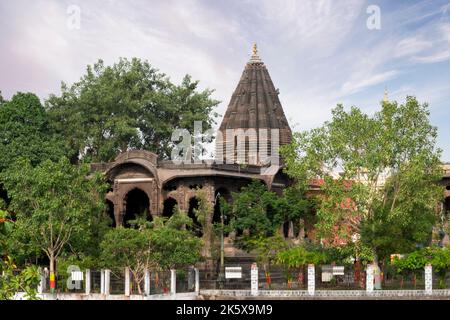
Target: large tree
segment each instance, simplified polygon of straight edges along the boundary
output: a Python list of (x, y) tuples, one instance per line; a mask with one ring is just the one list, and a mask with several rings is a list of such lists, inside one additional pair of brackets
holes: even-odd
[(0, 172), (6, 169), (15, 161), (20, 157), (29, 159), (32, 165), (36, 165), (42, 161), (48, 159), (55, 160), (64, 155), (64, 148), (62, 142), (51, 132), (48, 117), (38, 97), (31, 93), (17, 93), (8, 101), (1, 104), (0, 109)]
[(57, 162), (46, 160), (34, 168), (28, 160), (22, 159), (13, 164), (8, 170), (2, 172), (0, 176), (6, 187), (11, 200), (9, 207), (16, 221), (15, 226), (16, 239), (21, 240), (24, 245), (40, 249), (46, 254), (50, 262), (50, 271), (51, 281), (54, 274), (56, 261), (61, 252), (75, 239), (91, 237), (92, 224), (96, 221), (97, 216), (104, 214), (104, 195), (106, 188), (101, 176), (93, 175), (88, 179), (89, 169), (86, 165), (78, 166), (71, 165), (67, 159), (63, 158)]
[(183, 80), (181, 85), (175, 85), (163, 74), (154, 69), (148, 62), (133, 57), (133, 60), (121, 59), (111, 66), (105, 66), (102, 60), (87, 68), (86, 74), (77, 82), (70, 86), (63, 83), (60, 96), (51, 95), (46, 105), (52, 115), (54, 128), (65, 136), (72, 149), (73, 160), (82, 156), (93, 161), (110, 161), (119, 153), (133, 148), (150, 150), (164, 157), (170, 156), (172, 131), (177, 128), (192, 130), (195, 120), (204, 122), (204, 129), (210, 128), (214, 120), (212, 110), (219, 103), (211, 98), (211, 90), (198, 91), (198, 83), (187, 76)]
[(407, 97), (405, 104), (384, 101), (380, 110), (371, 117), (355, 107), (346, 112), (341, 104), (332, 111), (332, 119), (319, 128), (296, 134), (294, 142), (282, 151), (286, 160), (287, 168), (286, 172), (293, 177), (308, 181), (319, 178), (322, 191), (318, 204), (317, 213), (319, 235), (329, 243), (357, 241), (361, 241), (372, 249), (375, 259), (384, 258), (390, 253), (411, 251), (418, 244), (427, 242), (430, 238), (432, 229), (438, 215), (437, 206), (443, 194), (438, 182), (443, 175), (439, 160), (440, 151), (436, 146), (437, 130), (430, 124), (427, 104), (421, 104), (413, 97)]

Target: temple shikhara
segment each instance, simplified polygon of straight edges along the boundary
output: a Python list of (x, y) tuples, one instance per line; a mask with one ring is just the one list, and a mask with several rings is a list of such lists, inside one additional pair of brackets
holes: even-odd
[[(160, 160), (157, 154), (143, 150), (129, 151), (119, 154), (112, 163), (92, 164), (92, 170), (104, 172), (111, 187), (106, 196), (110, 215), (114, 222), (114, 226), (125, 225), (139, 215), (146, 212), (148, 221), (157, 216), (170, 216), (175, 206), (184, 211), (196, 222), (194, 210), (199, 204), (198, 193), (201, 189), (214, 207), (214, 211), (207, 219), (208, 223), (220, 222), (220, 208), (216, 200), (218, 195), (231, 202), (231, 192), (237, 192), (253, 180), (262, 181), (268, 189), (279, 194), (290, 184), (290, 180), (282, 171), (282, 162), (272, 161), (278, 157), (278, 147), (291, 142), (292, 133), (279, 98), (279, 93), (272, 81), (267, 68), (259, 56), (255, 44), (252, 54), (232, 95), (227, 109), (219, 129), (216, 145), (216, 161), (198, 163), (186, 162), (181, 164), (168, 160)], [(445, 165), (446, 173), (443, 182), (447, 199), (444, 205), (450, 210), (450, 165)], [(293, 236), (291, 223), (285, 236)]]

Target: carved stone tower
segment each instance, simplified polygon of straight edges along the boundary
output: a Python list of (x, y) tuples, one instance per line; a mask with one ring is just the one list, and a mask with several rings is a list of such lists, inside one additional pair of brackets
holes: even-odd
[(232, 96), (220, 127), (216, 148), (216, 158), (222, 159), (227, 163), (242, 163), (254, 165), (264, 165), (268, 157), (274, 156), (274, 151), (278, 153), (277, 147), (291, 142), (292, 133), (286, 118), (278, 96), (279, 92), (274, 85), (266, 67), (260, 58), (255, 43), (251, 58), (246, 65), (238, 84)]

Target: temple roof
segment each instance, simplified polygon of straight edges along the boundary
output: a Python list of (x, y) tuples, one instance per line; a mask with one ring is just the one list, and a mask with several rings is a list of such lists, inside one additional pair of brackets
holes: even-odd
[(253, 128), (257, 130), (261, 128), (272, 129), (280, 129), (280, 139), (285, 143), (290, 141), (291, 130), (285, 115), (278, 96), (280, 92), (275, 87), (273, 83), (266, 67), (260, 58), (257, 51), (256, 45), (254, 45), (251, 58), (246, 65), (238, 84), (232, 96), (219, 130), (223, 131), (227, 129), (241, 129)]

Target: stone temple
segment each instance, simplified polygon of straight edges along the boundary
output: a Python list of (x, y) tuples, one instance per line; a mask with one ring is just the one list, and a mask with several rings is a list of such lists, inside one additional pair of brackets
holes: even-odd
[[(290, 143), (292, 137), (292, 133), (280, 102), (278, 89), (274, 86), (267, 68), (260, 58), (254, 44), (252, 56), (246, 65), (236, 88), (232, 95), (227, 109), (217, 134), (216, 144), (216, 161), (197, 163), (187, 162), (180, 164), (170, 160), (160, 160), (157, 154), (142, 150), (127, 151), (118, 155), (112, 163), (92, 164), (92, 170), (104, 172), (111, 187), (106, 197), (110, 215), (114, 222), (114, 226), (123, 225), (127, 226), (127, 222), (135, 219), (137, 214), (148, 213), (147, 219), (151, 220), (156, 216), (170, 217), (175, 205), (187, 213), (197, 224), (194, 210), (199, 204), (197, 194), (199, 189), (204, 190), (215, 211), (206, 219), (208, 223), (220, 222), (220, 209), (216, 200), (219, 194), (230, 202), (232, 192), (237, 192), (253, 180), (260, 180), (271, 190), (279, 194), (291, 181), (282, 171), (282, 164), (271, 161), (278, 157), (278, 147)], [(442, 180), (445, 192), (444, 210), (450, 211), (450, 163), (445, 166), (445, 175)], [(293, 227), (291, 222), (284, 226), (285, 236), (293, 237)], [(444, 240), (449, 241), (447, 234)], [(313, 190), (318, 188), (311, 185)]]
[[(175, 204), (197, 222), (193, 211), (199, 202), (196, 196), (199, 189), (203, 190), (211, 204), (215, 205), (218, 193), (227, 200), (231, 200), (231, 193), (236, 192), (253, 180), (260, 180), (272, 191), (279, 193), (289, 184), (289, 180), (282, 170), (281, 164), (270, 160), (278, 157), (278, 146), (290, 143), (292, 134), (278, 96), (279, 92), (275, 87), (266, 67), (258, 55), (255, 44), (251, 58), (246, 65), (238, 84), (232, 96), (219, 130), (216, 142), (216, 161), (197, 163), (189, 161), (180, 164), (170, 160), (160, 160), (158, 155), (148, 151), (140, 150), (127, 151), (118, 155), (112, 163), (92, 164), (92, 170), (104, 172), (111, 186), (106, 196), (110, 214), (114, 221), (115, 226), (126, 225), (129, 220), (135, 219), (136, 214), (148, 213), (147, 219), (151, 220), (156, 216), (171, 216)], [(209, 218), (210, 222), (220, 222), (220, 211), (217, 204), (214, 211)]]

